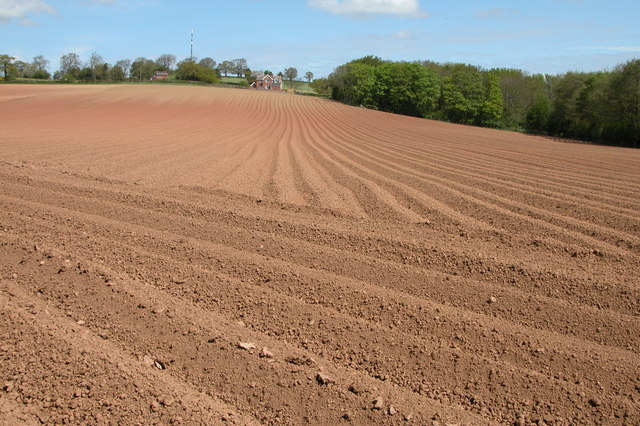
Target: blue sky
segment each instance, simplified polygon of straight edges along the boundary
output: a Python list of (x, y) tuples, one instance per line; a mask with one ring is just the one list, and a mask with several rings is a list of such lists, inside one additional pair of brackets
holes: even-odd
[(175, 54), (179, 60), (189, 56), (190, 30), (195, 30), (194, 57), (211, 57), (218, 61), (244, 57), (252, 69), (278, 71), (293, 65), (302, 74), (310, 70), (318, 77), (327, 75), (337, 66), (353, 59), (371, 54), (394, 60), (431, 60), (439, 62), (463, 62), (487, 67), (510, 67), (532, 72), (560, 73), (568, 71), (591, 71), (607, 69), (640, 56), (640, 0), (538, 0), (534, 1), (464, 0), (236, 0), (232, 1), (176, 0), (0, 0), (0, 51), (27, 61), (41, 54), (51, 61), (50, 71), (58, 70), (60, 55), (76, 52), (86, 61), (94, 50), (110, 63), (142, 56), (154, 59), (164, 53)]

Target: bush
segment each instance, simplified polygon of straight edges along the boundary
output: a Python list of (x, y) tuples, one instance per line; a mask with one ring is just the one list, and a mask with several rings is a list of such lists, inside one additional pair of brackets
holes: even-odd
[(33, 74), (32, 78), (37, 79), (49, 80), (51, 77), (50, 73), (48, 71), (44, 70), (36, 70)]
[(536, 99), (532, 105), (528, 108), (525, 121), (525, 128), (528, 132), (535, 133), (545, 133), (547, 128), (549, 119), (551, 114), (551, 104), (546, 96), (541, 96)]
[(215, 70), (200, 65), (190, 60), (185, 60), (180, 63), (176, 73), (176, 78), (180, 80), (193, 81), (199, 81), (207, 83), (216, 83), (220, 81)]

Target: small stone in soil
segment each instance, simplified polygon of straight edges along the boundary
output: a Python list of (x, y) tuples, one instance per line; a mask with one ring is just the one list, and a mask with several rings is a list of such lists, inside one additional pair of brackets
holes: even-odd
[(175, 402), (173, 397), (169, 396), (167, 396), (160, 400), (160, 403), (164, 406), (168, 407), (171, 406)]
[(143, 358), (143, 362), (148, 366), (150, 367), (154, 366), (155, 361), (154, 360), (153, 358), (147, 355), (146, 354)]
[(316, 379), (319, 384), (326, 385), (330, 384), (335, 383), (334, 379), (327, 375), (326, 373), (322, 372), (318, 372), (316, 376)]
[(372, 401), (373, 405), (373, 409), (378, 410), (382, 410), (382, 409), (384, 406), (384, 399), (380, 396), (379, 396)]
[(274, 356), (267, 348), (263, 347), (259, 355), (262, 358), (273, 358)]
[(285, 357), (285, 361), (292, 364), (300, 366), (309, 366), (309, 367), (317, 365), (317, 363), (313, 358), (305, 356), (301, 357), (290, 356), (286, 358)]
[(349, 386), (348, 390), (353, 393), (357, 395), (359, 395), (365, 391), (362, 388), (356, 384), (353, 384)]
[(239, 344), (238, 342), (238, 347), (241, 349), (249, 351), (251, 350), (255, 350), (256, 348), (255, 344), (254, 343), (240, 342)]

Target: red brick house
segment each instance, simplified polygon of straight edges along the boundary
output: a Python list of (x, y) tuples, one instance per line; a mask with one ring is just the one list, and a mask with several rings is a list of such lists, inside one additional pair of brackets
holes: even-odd
[(271, 90), (282, 91), (282, 81), (277, 77), (268, 74), (266, 75), (260, 74), (256, 76), (256, 81), (250, 85), (251, 87), (258, 90)]
[(153, 75), (151, 76), (151, 80), (157, 80), (168, 79), (169, 77), (169, 72), (165, 71), (154, 71)]

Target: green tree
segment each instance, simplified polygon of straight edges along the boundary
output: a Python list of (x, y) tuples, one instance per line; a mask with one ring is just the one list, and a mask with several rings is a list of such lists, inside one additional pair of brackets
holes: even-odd
[(34, 57), (31, 64), (29, 64), (27, 72), (25, 74), (26, 77), (37, 79), (49, 79), (51, 76), (47, 69), (49, 65), (49, 61), (42, 55), (37, 55), (39, 56)]
[(525, 121), (525, 128), (528, 132), (540, 134), (545, 134), (548, 127), (548, 122), (551, 111), (551, 106), (548, 97), (544, 96), (540, 96), (530, 105), (527, 111)]
[(157, 65), (153, 60), (142, 57), (140, 57), (132, 62), (130, 70), (130, 77), (136, 79), (140, 81), (145, 80), (149, 80), (153, 74), (156, 69)]
[(572, 137), (576, 136), (576, 130), (575, 126), (579, 119), (577, 104), (577, 100), (580, 94), (585, 87), (587, 81), (590, 77), (590, 74), (571, 72), (551, 78), (551, 92), (552, 108), (548, 123), (548, 130), (550, 134), (562, 137)]
[(33, 58), (32, 63), (34, 70), (46, 71), (49, 66), (49, 61), (42, 55), (38, 55)]
[(364, 57), (348, 62), (352, 64), (353, 64), (357, 63), (376, 67), (382, 65), (387, 62), (376, 56), (370, 55)]
[(380, 95), (378, 91), (382, 87), (376, 84), (376, 67), (361, 63), (349, 63), (346, 68), (348, 73), (344, 91), (344, 101), (349, 104), (354, 105), (360, 105), (365, 107), (378, 109), (378, 99)]
[(329, 87), (328, 82), (326, 78), (320, 78), (313, 80), (310, 84), (311, 88), (318, 94), (321, 95), (325, 95), (329, 94)]
[(314, 75), (313, 72), (308, 71), (308, 72), (305, 73), (305, 78), (309, 84), (313, 79)]
[(608, 124), (603, 131), (603, 136), (608, 142), (624, 146), (640, 148), (640, 58), (629, 62), (617, 68), (612, 75), (607, 97), (611, 100), (608, 109), (609, 120), (607, 120)]
[(73, 80), (77, 78), (80, 71), (82, 67), (82, 63), (78, 54), (72, 52), (67, 54), (63, 55), (60, 60), (60, 70), (63, 79), (69, 80)]
[(35, 70), (31, 76), (31, 78), (37, 79), (48, 80), (51, 78), (51, 74), (46, 70), (41, 70), (37, 69), (39, 70)]
[(292, 81), (298, 76), (298, 72), (296, 68), (294, 67), (289, 67), (284, 70), (284, 74), (285, 78), (291, 82)]
[(106, 64), (103, 57), (95, 52), (93, 52), (89, 60), (88, 66), (91, 71), (91, 77), (94, 82), (105, 79), (106, 75), (105, 70), (109, 66), (105, 67)]
[(496, 73), (490, 73), (487, 74), (487, 92), (480, 111), (479, 124), (483, 126), (496, 128), (500, 127), (503, 114), (503, 98), (498, 77)]
[(75, 74), (75, 79), (83, 81), (88, 83), (89, 82), (93, 82), (94, 80), (94, 75), (93, 70), (92, 68), (87, 66), (82, 68), (77, 72)]
[[(115, 63), (114, 68), (118, 67), (118, 68), (122, 70), (123, 75), (123, 79), (125, 79), (129, 77), (130, 67), (131, 69), (132, 61), (129, 59), (121, 59), (123, 60), (119, 60)], [(115, 72), (118, 73), (118, 71)]]
[(243, 75), (243, 71), (248, 68), (248, 65), (246, 59), (242, 58), (238, 58), (231, 61), (232, 63), (232, 69), (229, 71), (236, 74), (236, 76), (240, 77)]
[(456, 123), (471, 124), (478, 124), (485, 99), (485, 91), (483, 83), (483, 75), (476, 69), (469, 69), (465, 66), (461, 66), (460, 68), (454, 69), (449, 77), (445, 77), (443, 81), (441, 103), (442, 113), (445, 119)]
[(257, 77), (256, 73), (251, 70), (252, 69), (246, 68), (243, 73), (247, 82), (247, 86), (248, 86), (255, 82)]
[(226, 60), (219, 64), (218, 65), (218, 71), (225, 76), (228, 76), (229, 73), (233, 72), (234, 68), (234, 66), (233, 62)]
[(525, 127), (526, 116), (529, 108), (535, 100), (542, 96), (547, 96), (546, 91), (547, 84), (543, 75), (529, 75), (520, 70), (510, 69), (496, 69), (491, 71), (498, 76), (500, 84), (500, 89), (502, 93), (503, 115), (501, 127), (514, 130), (523, 130)]
[(440, 94), (440, 80), (436, 73), (417, 63), (403, 62), (389, 62), (376, 67), (375, 80), (372, 84), (374, 85), (377, 98), (377, 104), (379, 108), (386, 111), (419, 117), (431, 116), (435, 112)]
[(209, 57), (204, 57), (206, 58), (202, 58), (199, 62), (199, 65), (204, 67), (206, 68), (215, 69), (217, 64), (215, 60)]
[(30, 71), (31, 64), (21, 61), (17, 60), (12, 63), (10, 67), (10, 76), (17, 78), (27, 77)]
[(610, 84), (610, 73), (594, 73), (587, 78), (583, 87), (578, 94), (576, 101), (576, 121), (573, 125), (575, 136), (589, 140), (598, 141), (602, 141), (602, 131), (608, 120), (613, 118), (610, 113), (611, 100), (609, 97), (608, 88)]
[(124, 70), (121, 66), (116, 64), (110, 69), (109, 74), (111, 80), (117, 82), (124, 81), (126, 77)]
[(0, 66), (2, 66), (4, 79), (6, 80), (10, 78), (9, 72), (9, 68), (12, 64), (15, 59), (16, 58), (6, 54), (2, 54), (1, 56), (0, 54)]
[(176, 78), (180, 80), (191, 81), (199, 81), (207, 83), (215, 83), (219, 81), (216, 71), (210, 68), (202, 66), (195, 62), (189, 59), (186, 59), (178, 64), (178, 67), (176, 73)]
[(159, 56), (156, 60), (156, 62), (161, 70), (165, 71), (169, 71), (173, 70), (173, 69), (176, 64), (177, 59), (175, 55), (169, 54), (164, 54)]

